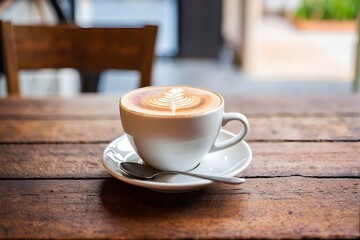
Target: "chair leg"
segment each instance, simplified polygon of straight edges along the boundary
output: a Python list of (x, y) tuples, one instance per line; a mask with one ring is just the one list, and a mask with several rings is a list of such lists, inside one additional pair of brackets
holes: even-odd
[(100, 77), (100, 73), (91, 73), (80, 71), (79, 71), (81, 83), (81, 92), (86, 93), (93, 92), (97, 92), (97, 88)]

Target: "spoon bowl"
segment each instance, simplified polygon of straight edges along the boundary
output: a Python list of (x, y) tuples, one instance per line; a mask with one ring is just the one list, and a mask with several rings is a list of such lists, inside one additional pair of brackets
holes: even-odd
[(228, 177), (222, 177), (206, 175), (192, 173), (188, 172), (174, 171), (160, 171), (151, 167), (147, 165), (130, 162), (121, 162), (120, 165), (121, 169), (127, 174), (140, 179), (146, 180), (150, 180), (159, 175), (166, 174), (179, 174), (186, 175), (198, 178), (219, 182), (230, 184), (240, 184), (246, 181), (245, 180), (244, 178)]

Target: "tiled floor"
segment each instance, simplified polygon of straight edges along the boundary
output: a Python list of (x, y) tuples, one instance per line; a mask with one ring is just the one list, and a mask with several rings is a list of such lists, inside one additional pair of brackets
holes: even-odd
[[(344, 94), (351, 93), (351, 83), (346, 81), (342, 82), (338, 81), (311, 81), (307, 80), (305, 81), (290, 79), (288, 81), (284, 80), (268, 79), (256, 79), (248, 77), (242, 73), (239, 69), (229, 64), (213, 60), (176, 59), (170, 59), (162, 58), (157, 61), (154, 70), (154, 85), (171, 85), (175, 84), (190, 85), (208, 88), (222, 93), (243, 94), (255, 95), (260, 94), (278, 94), (283, 93), (293, 94), (297, 93), (301, 94), (314, 93)], [(105, 73), (99, 87), (100, 92), (115, 93), (119, 91), (127, 91), (136, 87), (137, 73), (120, 73), (116, 71), (110, 71)], [(122, 81), (121, 77), (127, 78)]]

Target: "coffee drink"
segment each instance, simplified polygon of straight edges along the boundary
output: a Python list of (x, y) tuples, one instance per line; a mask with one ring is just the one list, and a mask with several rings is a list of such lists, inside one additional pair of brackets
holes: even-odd
[(201, 89), (184, 86), (179, 86), (177, 87), (159, 87), (141, 88), (131, 92), (122, 97), (121, 101), (121, 105), (128, 110), (142, 114), (165, 116), (172, 117), (183, 117), (197, 115), (207, 112), (220, 106), (222, 102), (222, 98), (217, 94), (213, 92)]
[[(138, 155), (149, 165), (155, 168), (163, 170), (175, 170), (186, 171), (195, 168), (207, 153), (218, 151), (232, 146), (240, 141), (246, 136), (249, 127), (248, 122), (245, 116), (239, 113), (224, 113), (224, 99), (218, 94), (208, 90), (185, 86), (172, 86), (162, 87), (152, 86), (134, 90), (126, 94), (121, 98), (119, 106), (121, 120), (124, 131), (130, 143)], [(234, 120), (240, 122), (243, 126), (242, 130), (237, 134), (230, 138), (223, 141), (216, 141), (220, 128), (228, 122)]]

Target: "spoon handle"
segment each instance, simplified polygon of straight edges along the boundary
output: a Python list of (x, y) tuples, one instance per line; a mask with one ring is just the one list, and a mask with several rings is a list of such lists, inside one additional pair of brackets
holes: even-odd
[(219, 182), (230, 184), (240, 184), (244, 182), (245, 182), (245, 180), (244, 178), (228, 177), (221, 177), (206, 175), (191, 173), (187, 172), (169, 171), (164, 171), (166, 172), (161, 172), (161, 174), (172, 174), (170, 173), (186, 175), (198, 178), (206, 179)]

